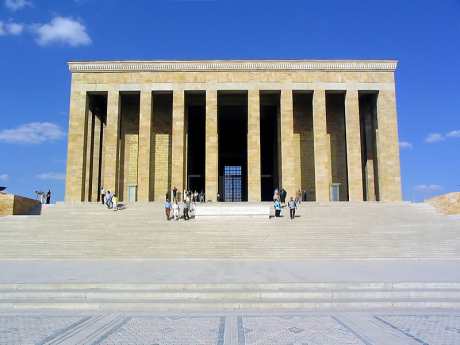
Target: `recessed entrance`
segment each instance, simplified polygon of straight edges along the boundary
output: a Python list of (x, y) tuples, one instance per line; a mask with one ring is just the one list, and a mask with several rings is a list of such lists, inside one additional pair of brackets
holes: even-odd
[(225, 91), (218, 93), (218, 143), (219, 159), (218, 157), (219, 181), (218, 191), (221, 201), (247, 201), (247, 103), (247, 92)]

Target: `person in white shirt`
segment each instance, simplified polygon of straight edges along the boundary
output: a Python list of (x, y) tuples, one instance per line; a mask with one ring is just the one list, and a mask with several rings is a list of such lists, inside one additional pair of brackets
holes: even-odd
[(176, 221), (179, 220), (179, 206), (176, 199), (173, 203), (172, 207), (173, 209), (173, 214), (174, 218)]

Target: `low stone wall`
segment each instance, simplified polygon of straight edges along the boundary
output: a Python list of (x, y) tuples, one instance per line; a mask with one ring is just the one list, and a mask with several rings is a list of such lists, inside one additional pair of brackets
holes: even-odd
[(439, 196), (426, 200), (426, 202), (433, 206), (441, 212), (445, 214), (451, 215), (460, 214), (460, 192), (454, 192)]
[(35, 215), (40, 214), (41, 210), (41, 205), (39, 201), (32, 199), (11, 194), (0, 194), (0, 216), (15, 215)]

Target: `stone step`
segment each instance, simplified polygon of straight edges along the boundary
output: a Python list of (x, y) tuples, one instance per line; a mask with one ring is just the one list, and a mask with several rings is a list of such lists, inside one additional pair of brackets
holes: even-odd
[(196, 283), (172, 284), (80, 284), (73, 283), (65, 284), (0, 284), (0, 310), (23, 309), (73, 309), (122, 310), (144, 310), (167, 311), (194, 310), (198, 311), (219, 310), (270, 310), (286, 309), (321, 310), (353, 310), (427, 308), (446, 309), (454, 309), (460, 307), (460, 283), (425, 283), (421, 282), (389, 283), (369, 282), (371, 283), (342, 282), (344, 283), (305, 283), (251, 284), (247, 283), (219, 284), (200, 284)]

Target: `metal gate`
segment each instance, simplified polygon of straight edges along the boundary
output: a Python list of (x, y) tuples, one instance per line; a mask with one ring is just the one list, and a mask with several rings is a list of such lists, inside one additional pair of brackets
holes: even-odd
[(242, 166), (224, 166), (224, 191), (223, 200), (226, 202), (238, 202), (242, 200)]

